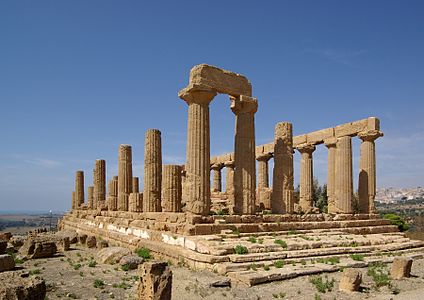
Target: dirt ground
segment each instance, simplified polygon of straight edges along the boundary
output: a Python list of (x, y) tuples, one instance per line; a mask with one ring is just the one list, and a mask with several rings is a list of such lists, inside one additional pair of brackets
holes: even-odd
[[(338, 291), (338, 283), (341, 276), (340, 272), (320, 275), (324, 282), (330, 282), (329, 287), (325, 293), (319, 292), (310, 279), (317, 276), (308, 276), (250, 287), (242, 286), (233, 283), (231, 288), (210, 288), (210, 284), (225, 277), (206, 271), (195, 271), (175, 265), (170, 265), (173, 272), (173, 299), (294, 299), (347, 299), (351, 300), (362, 299), (424, 299), (424, 259), (414, 261), (412, 271), (413, 277), (402, 280), (391, 280), (390, 287), (384, 286), (377, 289), (372, 278), (367, 275), (367, 268), (362, 269), (363, 278), (362, 291), (349, 294)], [(82, 299), (133, 299), (139, 278), (136, 270), (124, 271), (117, 265), (98, 264), (95, 260), (95, 250), (73, 245), (74, 249), (54, 258), (31, 260), (17, 266), (24, 268), (22, 271), (30, 272), (31, 276), (39, 276), (45, 279), (48, 287), (47, 299), (61, 299), (65, 298)]]

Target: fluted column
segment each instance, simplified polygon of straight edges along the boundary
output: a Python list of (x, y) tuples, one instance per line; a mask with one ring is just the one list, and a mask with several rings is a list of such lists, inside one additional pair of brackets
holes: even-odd
[(271, 193), (269, 186), (269, 176), (268, 161), (273, 155), (269, 153), (265, 153), (255, 157), (258, 162), (258, 176), (257, 201), (258, 206), (263, 209), (270, 209), (271, 205), (270, 197)]
[(239, 214), (255, 214), (256, 210), (255, 202), (256, 198), (256, 171), (255, 148), (255, 133), (254, 114), (256, 113), (258, 106), (257, 99), (242, 95), (238, 97), (234, 97), (230, 96), (231, 102), (231, 108), (236, 117), (235, 145), (234, 154), (235, 165), (236, 165), (234, 176), (235, 196), (235, 212)]
[(95, 161), (94, 176), (94, 197), (93, 208), (95, 209), (98, 207), (102, 207), (104, 203), (106, 200), (106, 164), (105, 160), (100, 159)]
[(226, 192), (228, 199), (229, 214), (233, 214), (234, 212), (235, 203), (234, 192), (234, 174), (235, 164), (233, 160), (230, 160), (223, 163), (226, 169)]
[(221, 192), (222, 190), (222, 184), (221, 169), (222, 169), (224, 165), (221, 163), (216, 163), (211, 166), (211, 170), (213, 171), (213, 180), (212, 191), (215, 192)]
[(339, 213), (353, 213), (352, 202), (353, 191), (352, 158), (352, 151), (351, 136), (345, 136), (338, 139), (337, 143), (336, 160), (336, 174), (335, 185), (336, 183), (335, 192), (335, 211)]
[(114, 176), (112, 180), (109, 181), (108, 186), (108, 193), (107, 200), (108, 210), (115, 211), (118, 209), (118, 176)]
[(144, 179), (143, 202), (143, 212), (161, 212), (161, 191), (162, 169), (161, 135), (160, 131), (156, 129), (150, 129), (146, 131), (145, 137), (144, 160)]
[(118, 211), (128, 211), (129, 195), (131, 193), (132, 187), (132, 149), (130, 145), (120, 145), (119, 148), (118, 173)]
[(181, 197), (182, 193), (181, 178), (181, 166), (177, 165), (163, 165), (162, 176), (162, 212), (181, 212)]
[(209, 108), (209, 103), (216, 96), (216, 91), (191, 84), (190, 87), (180, 91), (179, 95), (188, 105), (187, 149), (186, 150), (186, 163), (185, 167), (186, 175), (185, 185), (186, 201), (186, 211), (195, 214), (204, 215), (208, 215), (210, 211), (210, 131)]
[(297, 149), (301, 154), (300, 183), (300, 199), (299, 204), (303, 212), (306, 212), (312, 208), (313, 204), (313, 161), (312, 154), (315, 149), (315, 146), (306, 144), (307, 145), (299, 146)]
[(84, 196), (84, 172), (79, 170), (80, 171), (76, 171), (75, 188), (75, 198), (76, 208), (78, 208), (83, 204), (85, 199)]
[(88, 207), (89, 209), (93, 209), (95, 208), (94, 205), (94, 186), (89, 186), (87, 192), (87, 201)]
[(139, 178), (137, 177), (133, 177), (132, 180), (132, 192), (135, 193), (139, 193)]
[(72, 209), (77, 209), (76, 199), (76, 195), (75, 191), (72, 191)]
[(328, 155), (327, 178), (327, 196), (328, 210), (327, 208), (328, 213), (337, 213), (335, 205), (335, 179), (336, 179), (335, 175), (336, 169), (335, 171), (336, 166), (335, 164), (336, 160), (336, 156), (337, 148), (336, 149), (337, 139), (335, 138), (331, 138), (324, 141), (325, 145), (328, 149)]
[(375, 145), (375, 141), (378, 137), (383, 136), (383, 133), (379, 131), (373, 130), (374, 131), (362, 132), (357, 135), (362, 141), (360, 148), (360, 166), (358, 187), (359, 197), (359, 208), (361, 213), (375, 213), (375, 206), (374, 202), (376, 191), (376, 162)]
[(289, 213), (293, 213), (294, 209), (294, 191), (293, 142), (293, 133), (292, 124), (288, 122), (281, 122), (276, 124), (274, 136), (274, 159), (273, 182), (273, 189), (271, 199), (271, 206), (272, 212), (278, 214)]

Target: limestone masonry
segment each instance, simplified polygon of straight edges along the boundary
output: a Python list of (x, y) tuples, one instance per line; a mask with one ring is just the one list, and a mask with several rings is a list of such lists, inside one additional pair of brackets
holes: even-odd
[[(294, 136), (293, 129), (296, 125), (286, 121), (276, 123), (273, 142), (256, 146), (255, 117), (260, 101), (252, 95), (252, 85), (245, 76), (204, 64), (191, 68), (188, 85), (177, 94), (187, 105), (187, 127), (186, 160), (185, 165), (163, 165), (161, 133), (158, 129), (150, 129), (145, 133), (143, 190), (139, 188), (139, 178), (133, 177), (132, 151), (142, 151), (127, 145), (120, 145), (118, 151), (118, 175), (108, 174), (110, 180), (106, 185), (106, 161), (100, 159), (95, 161), (92, 181), (87, 190), (87, 203), (84, 197), (84, 173), (77, 170), (72, 198), (72, 209), (59, 223), (60, 228), (98, 237), (112, 244), (132, 248), (147, 247), (158, 257), (182, 262), (192, 267), (217, 271), (249, 285), (320, 272), (334, 271), (337, 266), (315, 263), (312, 268), (293, 269), (289, 272), (272, 266), (276, 260), (294, 261), (332, 256), (344, 257), (354, 253), (372, 256), (385, 251), (412, 252), (424, 246), (422, 242), (408, 240), (390, 221), (381, 219), (376, 213), (374, 203), (376, 192), (376, 140), (382, 136), (379, 119), (373, 117)], [(210, 127), (209, 106), (217, 94), (227, 94), (235, 120), (234, 152), (210, 157)], [(327, 182), (328, 211), (321, 211), (313, 204), (314, 152), (321, 145), (328, 149)], [(358, 183), (359, 197), (357, 206), (353, 196), (352, 139), (361, 139)], [(354, 290), (360, 279), (356, 272), (346, 273), (346, 289)], [(296, 150), (301, 156), (300, 174), (294, 174), (294, 154)], [(272, 268), (265, 274), (248, 269), (252, 263)], [(300, 176), (300, 192), (296, 193), (294, 187), (294, 176)], [(243, 256), (235, 249), (245, 249)], [(301, 239), (306, 233), (309, 239)], [(270, 185), (270, 171), (273, 176)]]

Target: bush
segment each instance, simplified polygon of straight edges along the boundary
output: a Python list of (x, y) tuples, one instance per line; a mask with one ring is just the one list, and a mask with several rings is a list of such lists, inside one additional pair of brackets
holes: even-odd
[(141, 257), (145, 260), (148, 260), (152, 258), (150, 253), (150, 249), (143, 247), (136, 249), (135, 253), (140, 257)]
[(93, 286), (96, 288), (98, 288), (102, 289), (104, 287), (105, 283), (104, 281), (99, 279), (95, 279), (94, 284), (93, 282)]
[(280, 245), (281, 247), (286, 248), (287, 248), (287, 243), (284, 241), (280, 239), (277, 239), (273, 242)]
[(404, 218), (398, 215), (394, 214), (386, 214), (383, 216), (385, 220), (386, 219), (390, 220), (392, 225), (396, 225), (401, 232), (407, 231), (409, 229), (409, 225), (406, 222)]
[(249, 242), (253, 243), (257, 243), (257, 241), (256, 237), (252, 236), (251, 235), (248, 239)]
[(247, 254), (248, 252), (248, 251), (247, 247), (240, 245), (236, 245), (234, 248), (234, 252), (237, 254)]
[(317, 277), (311, 278), (310, 281), (316, 288), (320, 293), (325, 293), (328, 291), (332, 291), (335, 282), (334, 277), (330, 282), (326, 276), (325, 278), (325, 282), (321, 276), (319, 276)]
[(278, 268), (282, 268), (285, 264), (286, 263), (282, 260), (278, 260), (274, 262), (274, 267)]
[(351, 254), (350, 256), (352, 260), (359, 261), (363, 261), (364, 259), (364, 255), (358, 254)]
[(97, 264), (98, 263), (94, 260), (90, 260), (88, 266), (91, 267), (95, 267)]
[(129, 264), (125, 264), (121, 266), (121, 269), (124, 271), (128, 271), (130, 268)]
[(390, 285), (390, 278), (385, 264), (381, 263), (374, 263), (369, 266), (368, 269), (367, 275), (371, 277), (372, 277), (373, 280), (376, 288), (378, 289), (379, 287), (384, 286)]

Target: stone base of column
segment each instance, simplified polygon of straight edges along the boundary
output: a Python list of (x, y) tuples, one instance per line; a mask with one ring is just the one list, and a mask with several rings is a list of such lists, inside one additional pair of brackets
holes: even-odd
[(271, 203), (272, 189), (270, 188), (261, 188), (258, 192), (258, 205), (261, 210), (271, 210)]
[(286, 211), (285, 212), (290, 214), (294, 212), (294, 190), (283, 190), (283, 200), (286, 207)]
[(118, 209), (118, 200), (116, 196), (107, 196), (107, 200), (108, 210), (113, 211), (117, 211)]
[(131, 193), (129, 196), (129, 211), (132, 212), (142, 212), (143, 203), (143, 194), (139, 193)]

